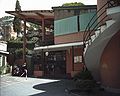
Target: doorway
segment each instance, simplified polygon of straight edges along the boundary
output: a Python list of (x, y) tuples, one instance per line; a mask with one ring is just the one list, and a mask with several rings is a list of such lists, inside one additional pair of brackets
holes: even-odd
[(66, 52), (64, 51), (55, 51), (53, 52), (49, 52), (49, 55), (47, 56), (45, 56), (45, 64), (44, 68), (45, 72), (45, 76), (50, 77), (57, 78), (61, 78), (65, 77), (66, 73)]

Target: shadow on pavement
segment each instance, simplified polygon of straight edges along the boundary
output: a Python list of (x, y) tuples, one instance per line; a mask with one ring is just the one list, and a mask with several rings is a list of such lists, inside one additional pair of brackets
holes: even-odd
[(33, 86), (33, 88), (38, 90), (43, 91), (41, 93), (30, 95), (31, 96), (120, 96), (119, 92), (118, 94), (116, 93), (112, 93), (104, 91), (95, 91), (91, 93), (89, 93), (89, 94), (85, 92), (85, 93), (79, 91), (77, 94), (73, 94), (76, 92), (72, 93), (68, 92), (70, 91), (65, 91), (67, 90), (76, 89), (76, 85), (74, 81), (73, 80), (63, 79), (62, 80), (54, 82), (48, 83), (40, 84)]
[(44, 91), (44, 92), (32, 95), (29, 96), (68, 96), (67, 93), (66, 91), (65, 93), (65, 89), (69, 88), (70, 89), (75, 88), (75, 85), (73, 81), (71, 80), (61, 80), (59, 81), (45, 84), (41, 84), (33, 86), (33, 88), (39, 90)]

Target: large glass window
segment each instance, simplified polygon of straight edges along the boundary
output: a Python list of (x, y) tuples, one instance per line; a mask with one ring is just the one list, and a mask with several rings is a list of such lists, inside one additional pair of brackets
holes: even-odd
[(55, 36), (67, 34), (73, 33), (78, 31), (77, 20), (77, 16), (74, 16), (72, 17), (60, 20), (56, 20), (54, 23), (54, 34)]
[[(79, 21), (80, 25), (79, 23), (80, 27), (80, 31), (85, 31), (86, 27), (90, 21), (92, 17), (97, 13), (95, 12), (88, 12), (90, 13), (81, 14), (79, 17)], [(90, 25), (95, 21), (96, 23), (95, 22), (91, 28), (94, 28), (95, 24), (96, 26), (97, 20), (95, 20), (97, 17), (97, 14), (96, 16), (92, 21), (90, 24)]]
[[(64, 19), (58, 20), (57, 19), (54, 23), (54, 35), (56, 36), (68, 34), (79, 32), (78, 31), (80, 28), (80, 31), (85, 31), (86, 27), (91, 19), (96, 13), (97, 12), (88, 12), (90, 13), (86, 12), (89, 10), (82, 10), (81, 12), (84, 14), (79, 15), (79, 19), (78, 16), (75, 16)], [(95, 24), (96, 26), (97, 20), (95, 20), (97, 18), (97, 14), (96, 17), (92, 20), (91, 24), (95, 21), (96, 23), (95, 22), (91, 28), (94, 28)], [(92, 10), (91, 8), (91, 11), (95, 11), (95, 9)]]

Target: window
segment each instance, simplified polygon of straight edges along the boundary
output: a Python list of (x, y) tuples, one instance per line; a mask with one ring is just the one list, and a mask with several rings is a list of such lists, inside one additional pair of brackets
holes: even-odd
[(96, 12), (98, 10), (94, 9), (90, 9), (90, 12)]
[(74, 13), (74, 15), (80, 15), (80, 10), (75, 10)]
[(82, 61), (82, 56), (74, 56), (74, 63), (81, 63)]

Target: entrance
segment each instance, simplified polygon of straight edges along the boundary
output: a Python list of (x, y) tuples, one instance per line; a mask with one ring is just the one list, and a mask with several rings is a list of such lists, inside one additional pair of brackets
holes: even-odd
[(55, 52), (49, 52), (49, 55), (45, 57), (45, 64), (44, 68), (45, 72), (45, 76), (50, 77), (57, 78), (61, 78), (65, 77), (66, 73), (66, 60), (65, 55), (66, 57), (65, 52), (66, 51), (59, 51)]

